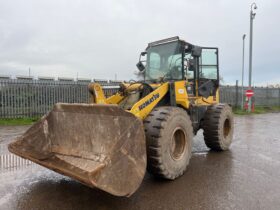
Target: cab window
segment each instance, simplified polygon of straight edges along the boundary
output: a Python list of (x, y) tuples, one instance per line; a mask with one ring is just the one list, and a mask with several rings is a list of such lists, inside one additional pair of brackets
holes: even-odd
[(199, 78), (206, 79), (217, 80), (218, 78), (218, 56), (217, 49), (202, 49), (202, 53), (200, 58), (199, 61)]

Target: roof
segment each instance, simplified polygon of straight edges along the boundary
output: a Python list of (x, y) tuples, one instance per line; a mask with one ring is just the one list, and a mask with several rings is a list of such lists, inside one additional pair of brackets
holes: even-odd
[(180, 41), (184, 43), (186, 45), (193, 46), (195, 46), (179, 38), (179, 36), (175, 36), (173, 37), (172, 37), (156, 41), (152, 42), (149, 43), (147, 48), (154, 46), (155, 46), (168, 43), (176, 41)]

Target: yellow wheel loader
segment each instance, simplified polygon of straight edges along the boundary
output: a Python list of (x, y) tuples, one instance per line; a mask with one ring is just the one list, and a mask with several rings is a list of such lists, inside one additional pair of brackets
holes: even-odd
[(105, 98), (101, 85), (94, 83), (89, 84), (89, 90), (92, 96), (90, 104), (73, 104), (59, 103), (54, 106), (53, 110), (28, 129), (25, 134), (9, 145), (9, 150), (13, 153), (43, 166), (70, 177), (88, 186), (97, 188), (117, 196), (130, 196), (137, 190), (143, 179), (146, 170), (157, 177), (172, 180), (182, 175), (188, 166), (191, 157), (192, 143), (193, 137), (199, 129), (203, 129), (205, 143), (210, 149), (218, 151), (227, 150), (232, 142), (233, 132), (233, 115), (230, 105), (219, 103), (219, 79), (218, 48), (213, 48), (196, 46), (175, 37), (149, 43), (145, 51), (141, 53), (137, 66), (144, 79), (121, 84), (118, 92), (110, 97)]

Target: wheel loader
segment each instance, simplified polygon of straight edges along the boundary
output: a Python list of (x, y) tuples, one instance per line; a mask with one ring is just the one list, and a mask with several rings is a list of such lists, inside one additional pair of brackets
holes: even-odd
[(215, 151), (227, 150), (232, 142), (233, 134), (233, 115), (230, 105), (219, 103), (219, 71), (218, 48), (202, 47), (191, 44), (177, 37), (173, 37), (149, 43), (145, 51), (141, 53), (137, 66), (143, 78), (138, 81), (122, 82), (117, 93), (106, 98), (101, 85), (97, 83), (92, 83), (88, 85), (92, 100), (87, 104), (77, 104), (57, 103), (51, 111), (34, 124), (21, 136), (8, 146), (10, 152), (64, 175), (68, 176), (88, 186), (97, 188), (116, 196), (130, 196), (139, 188), (146, 171), (157, 177), (169, 180), (174, 180), (185, 172), (191, 158), (193, 137), (199, 129), (203, 129), (204, 141), (209, 148)]

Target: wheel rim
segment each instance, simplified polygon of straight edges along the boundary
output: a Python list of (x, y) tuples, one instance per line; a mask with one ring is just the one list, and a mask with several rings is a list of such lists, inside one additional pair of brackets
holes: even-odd
[(229, 119), (226, 119), (224, 122), (223, 131), (225, 139), (229, 134), (231, 129), (231, 124)]
[(173, 133), (171, 140), (172, 141), (171, 146), (171, 157), (176, 160), (177, 160), (181, 159), (185, 151), (186, 145), (186, 136), (184, 131), (180, 128), (176, 128)]

